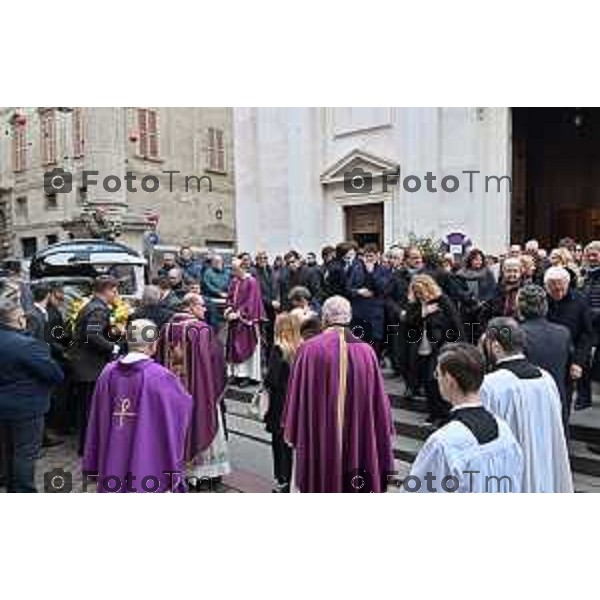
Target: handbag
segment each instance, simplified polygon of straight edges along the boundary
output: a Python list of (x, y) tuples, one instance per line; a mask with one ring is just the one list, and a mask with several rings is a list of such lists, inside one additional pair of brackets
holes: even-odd
[(269, 408), (269, 401), (270, 403), (269, 393), (266, 388), (262, 387), (256, 391), (251, 400), (250, 408), (250, 412), (257, 417), (262, 421), (264, 421), (267, 412)]

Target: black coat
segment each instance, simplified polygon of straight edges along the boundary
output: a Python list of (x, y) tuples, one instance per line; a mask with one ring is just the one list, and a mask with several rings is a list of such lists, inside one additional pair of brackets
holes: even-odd
[(402, 311), (405, 309), (408, 302), (407, 296), (410, 283), (410, 275), (404, 267), (390, 271), (385, 286), (384, 292), (386, 319), (388, 323), (399, 323)]
[(590, 269), (585, 273), (582, 292), (588, 303), (592, 312), (592, 318), (597, 335), (600, 331), (600, 268), (596, 268), (594, 269)]
[(565, 326), (550, 322), (545, 318), (541, 317), (524, 321), (521, 326), (526, 336), (526, 354), (530, 362), (549, 372), (553, 377), (557, 386), (564, 406), (567, 399), (567, 385), (569, 374), (569, 367), (573, 349), (570, 331)]
[(50, 345), (52, 358), (57, 361), (64, 366), (65, 356), (65, 352), (69, 343), (69, 337), (65, 328), (65, 324), (64, 319), (59, 309), (49, 304), (47, 308), (48, 314), (48, 319), (46, 325), (46, 339)]
[(550, 297), (548, 297), (548, 320), (565, 326), (570, 331), (574, 348), (573, 359), (573, 363), (583, 367), (588, 363), (594, 339), (591, 311), (585, 298), (578, 292), (574, 290), (570, 290), (564, 298), (559, 301), (555, 301)]
[(428, 304), (438, 304), (439, 310), (423, 318), (421, 303), (417, 301), (408, 303), (406, 317), (406, 330), (407, 342), (411, 344), (411, 353), (416, 354), (425, 331), (435, 356), (446, 343), (465, 340), (463, 325), (453, 302), (443, 293), (439, 298), (429, 302)]
[(129, 323), (130, 323), (138, 319), (147, 319), (155, 323), (159, 332), (163, 325), (167, 323), (175, 313), (175, 311), (166, 306), (159, 303), (155, 305), (143, 305), (136, 309), (129, 319)]
[[(384, 295), (388, 274), (380, 264), (375, 265), (373, 271), (369, 273), (363, 261), (356, 261), (349, 271), (348, 284), (352, 308), (353, 326), (358, 324), (372, 331), (366, 337), (374, 340), (381, 341), (385, 339), (384, 333), (384, 316), (385, 310)], [(360, 288), (365, 288), (372, 292), (373, 296), (369, 298), (362, 297), (357, 293)]]
[(272, 302), (278, 300), (279, 300), (277, 286), (277, 280), (274, 274), (271, 266), (268, 265), (263, 268), (254, 267), (251, 271), (252, 274), (259, 283), (264, 306), (270, 311), (272, 311)]
[(291, 270), (286, 267), (282, 271), (279, 283), (279, 294), (281, 303), (284, 310), (289, 310), (292, 308), (288, 297), (289, 293), (294, 287), (301, 286), (306, 288), (310, 291), (312, 298), (318, 300), (320, 297), (320, 277), (318, 271), (303, 265), (295, 270)]
[(106, 364), (111, 360), (116, 340), (109, 340), (110, 320), (110, 310), (107, 304), (96, 296), (83, 307), (75, 325), (74, 336), (74, 344), (71, 348), (69, 354), (74, 381), (87, 382), (94, 382)]
[(265, 378), (264, 385), (269, 394), (269, 406), (265, 417), (266, 429), (271, 433), (282, 428), (281, 422), (283, 410), (286, 398), (290, 373), (290, 363), (284, 357), (282, 351), (276, 344), (272, 350), (269, 359), (268, 370)]
[(34, 304), (31, 310), (26, 314), (27, 329), (33, 337), (41, 341), (46, 341), (47, 319), (47, 315), (45, 314)]
[(50, 404), (50, 394), (53, 387), (61, 383), (63, 379), (63, 373), (60, 367), (51, 359), (49, 345), (23, 332), (4, 326), (0, 325), (0, 363), (2, 367), (0, 371), (0, 418), (9, 420), (27, 418), (46, 413)]
[(173, 290), (170, 290), (159, 302), (159, 306), (163, 309), (169, 310), (174, 313), (178, 310), (181, 303), (181, 300)]
[(321, 278), (323, 283), (323, 288), (321, 296), (323, 302), (328, 298), (336, 295), (349, 298), (350, 294), (348, 284), (349, 274), (351, 266), (347, 266), (343, 260), (335, 259), (326, 265), (323, 270)]

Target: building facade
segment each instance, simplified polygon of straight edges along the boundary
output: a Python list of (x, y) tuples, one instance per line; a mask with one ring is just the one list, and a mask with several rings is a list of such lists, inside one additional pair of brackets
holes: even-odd
[[(140, 248), (151, 217), (158, 216), (158, 232), (161, 244), (231, 247), (235, 241), (234, 183), (232, 110), (228, 108), (0, 108), (0, 251), (4, 256), (27, 257), (49, 244), (79, 234), (82, 215), (101, 208), (122, 230), (120, 240)], [(47, 175), (56, 169), (62, 169), (67, 177), (55, 179)], [(53, 183), (67, 185), (54, 193)]]
[[(282, 253), (285, 249), (316, 250), (325, 244), (351, 238), (360, 243), (374, 242), (383, 247), (406, 241), (410, 233), (441, 238), (453, 233), (462, 233), (487, 252), (502, 253), (509, 243), (520, 243), (529, 238), (537, 238), (544, 247), (552, 247), (563, 237), (569, 236), (581, 242), (600, 238), (600, 109), (583, 107), (521, 108), (465, 107), (442, 108), (344, 107), (338, 108), (243, 108), (235, 110), (235, 137), (238, 246), (247, 249), (265, 248), (272, 253)], [(346, 188), (344, 179), (357, 168), (371, 174), (371, 181), (359, 190)], [(399, 173), (395, 183), (391, 173)]]
[[(510, 242), (511, 180), (510, 109), (476, 108), (251, 108), (235, 110), (235, 138), (238, 246), (245, 249), (264, 248), (274, 254), (292, 247), (304, 252), (346, 239), (354, 239), (360, 243), (374, 242), (383, 247), (406, 240), (411, 232), (421, 236), (442, 237), (455, 232), (463, 233), (490, 252), (498, 252)], [(369, 181), (354, 180), (362, 189), (351, 189), (346, 178), (361, 170), (372, 177)], [(426, 185), (427, 172), (436, 178)]]

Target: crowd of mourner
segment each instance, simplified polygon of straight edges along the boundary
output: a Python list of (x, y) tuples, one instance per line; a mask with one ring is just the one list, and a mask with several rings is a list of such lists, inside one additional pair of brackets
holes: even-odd
[[(86, 471), (127, 470), (137, 459), (121, 448), (117, 457), (107, 457), (106, 445), (144, 444), (141, 401), (137, 408), (129, 403), (134, 383), (143, 397), (149, 381), (159, 382), (147, 394), (168, 390), (171, 398), (181, 397), (180, 414), (161, 417), (173, 431), (184, 430), (180, 449), (167, 452), (160, 465), (181, 468), (213, 483), (231, 471), (227, 451), (227, 422), (223, 398), (227, 385), (255, 393), (253, 404), (272, 436), (274, 490), (344, 491), (346, 484), (329, 483), (337, 476), (323, 466), (317, 474), (314, 454), (306, 459), (300, 409), (292, 416), (298, 394), (312, 385), (300, 380), (311, 342), (330, 329), (343, 328), (349, 346), (365, 344), (363, 361), (372, 356), (378, 372), (368, 377), (401, 380), (406, 397), (426, 404), (431, 434), (448, 423), (454, 411), (447, 374), (466, 397), (481, 388), (476, 351), (485, 373), (500, 361), (498, 354), (522, 357), (554, 379), (565, 442), (571, 413), (592, 406), (592, 382), (600, 379), (600, 355), (594, 352), (600, 333), (600, 240), (582, 245), (567, 237), (549, 252), (534, 240), (511, 246), (503, 256), (491, 256), (476, 248), (466, 248), (463, 255), (426, 253), (421, 246), (394, 245), (384, 252), (374, 246), (345, 242), (303, 255), (293, 249), (281, 256), (244, 252), (230, 259), (215, 253), (200, 262), (188, 246), (165, 258), (156, 272), (149, 275), (142, 297), (128, 316), (128, 325), (155, 326), (160, 335), (147, 339), (135, 331), (120, 338), (110, 334), (111, 308), (119, 294), (119, 281), (107, 275), (94, 281), (93, 296), (68, 327), (63, 288), (40, 282), (29, 285), (17, 271), (4, 279), (0, 303), (0, 485), (11, 491), (36, 491), (33, 465), (45, 448), (64, 443), (68, 436), (79, 435), (79, 450)], [(352, 376), (334, 382), (335, 394), (352, 396)], [(210, 335), (209, 347), (188, 334), (199, 322)], [(137, 413), (139, 430), (124, 433), (117, 428)], [(104, 414), (101, 399), (117, 395), (120, 403)], [(335, 355), (336, 369), (359, 369)], [(188, 478), (179, 487), (192, 491), (201, 487)], [(142, 366), (150, 363), (160, 371), (147, 368), (141, 380), (136, 380)], [(324, 369), (329, 346), (323, 341)], [(329, 376), (316, 367), (315, 378)], [(127, 443), (116, 435), (132, 436)], [(107, 482), (101, 491), (113, 491)]]

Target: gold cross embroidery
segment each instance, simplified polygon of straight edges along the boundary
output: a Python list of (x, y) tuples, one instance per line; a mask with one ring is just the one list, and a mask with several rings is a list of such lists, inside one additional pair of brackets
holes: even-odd
[(123, 419), (127, 417), (134, 417), (137, 413), (133, 412), (129, 412), (130, 407), (132, 402), (126, 398), (120, 401), (119, 410), (114, 412), (113, 416), (118, 418), (119, 422), (119, 427), (122, 427), (123, 423)]

